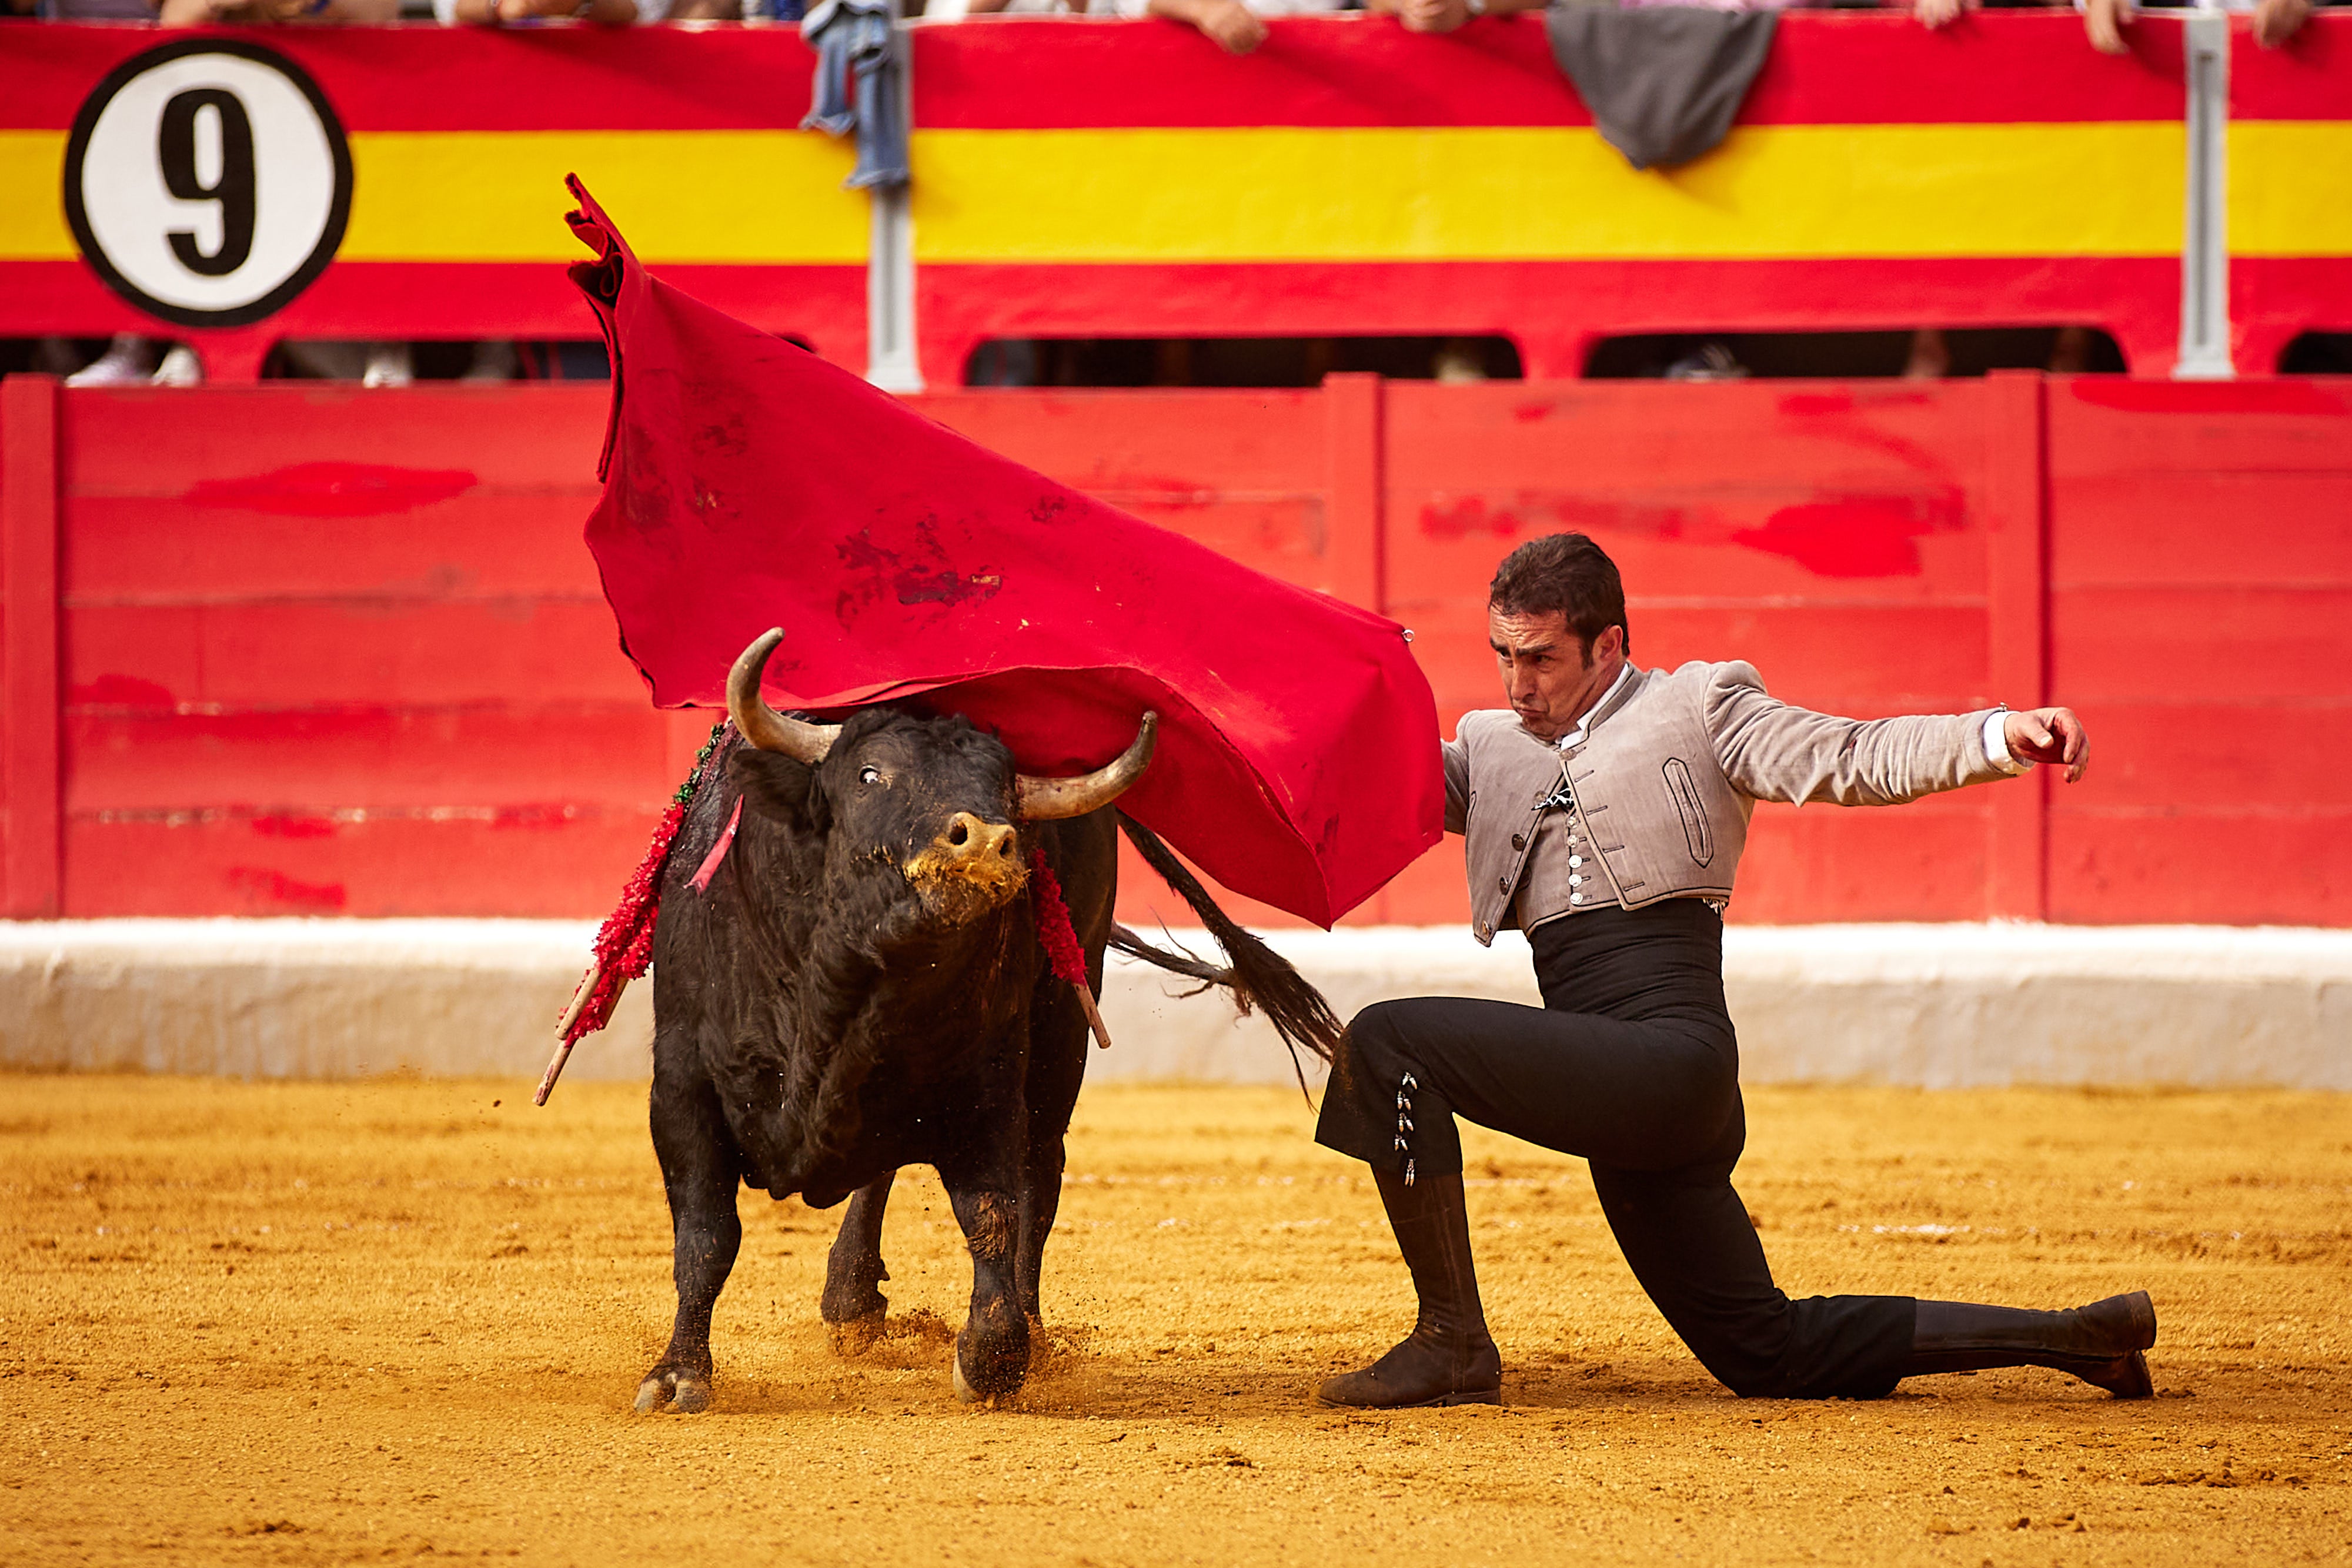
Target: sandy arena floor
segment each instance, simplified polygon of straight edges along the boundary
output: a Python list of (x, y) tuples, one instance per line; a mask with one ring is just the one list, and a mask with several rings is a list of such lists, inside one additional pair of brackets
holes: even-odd
[(1359, 1169), (1313, 1146), (1295, 1092), (1097, 1088), (1081, 1103), (1062, 1223), (1047, 1262), (1051, 1351), (1015, 1409), (967, 1412), (950, 1394), (947, 1339), (969, 1287), (958, 1234), (929, 1173), (903, 1184), (887, 1239), (896, 1332), (856, 1363), (831, 1356), (814, 1308), (835, 1217), (747, 1194), (745, 1252), (718, 1315), (718, 1406), (702, 1417), (633, 1417), (628, 1402), (669, 1323), (668, 1228), (636, 1089), (570, 1083), (541, 1112), (520, 1082), (247, 1085), (211, 1081), (11, 1077), (0, 1092), (0, 1562), (331, 1563), (451, 1556), (588, 1563), (652, 1561), (1030, 1564), (1717, 1563), (2168, 1563), (2352, 1562), (2352, 1096), (1757, 1092), (1742, 1186), (1790, 1291), (1889, 1290), (2059, 1305), (2145, 1285), (2162, 1315), (2154, 1402), (2125, 1406), (2048, 1372), (1918, 1380), (1882, 1404), (1742, 1403), (1727, 1396), (1669, 1338), (1615, 1257), (1579, 1163), (1486, 1135), (1473, 1142), (1473, 1215), (1491, 1319), (1507, 1360), (1507, 1408), (1346, 1416), (1307, 1402), (1315, 1379), (1375, 1354), (1407, 1325), (1408, 1285)]

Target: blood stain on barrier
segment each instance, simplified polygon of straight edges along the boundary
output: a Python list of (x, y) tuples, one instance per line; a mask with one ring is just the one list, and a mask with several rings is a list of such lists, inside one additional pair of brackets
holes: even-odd
[(189, 489), (183, 499), (197, 507), (241, 509), (281, 516), (358, 517), (404, 512), (455, 497), (476, 486), (478, 477), (469, 470), (416, 469), (380, 464), (321, 461), (290, 465), (263, 474), (203, 481)]

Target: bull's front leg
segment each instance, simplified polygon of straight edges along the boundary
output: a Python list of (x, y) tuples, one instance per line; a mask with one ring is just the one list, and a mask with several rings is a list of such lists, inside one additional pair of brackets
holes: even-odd
[(885, 1211), (895, 1177), (895, 1170), (855, 1191), (829, 1255), (826, 1279), (820, 1302), (821, 1316), (829, 1327), (834, 1352), (845, 1357), (862, 1354), (882, 1333), (888, 1301), (877, 1287), (889, 1277), (880, 1249)]
[(674, 1223), (674, 1275), (677, 1301), (672, 1337), (664, 1354), (644, 1377), (635, 1401), (636, 1412), (647, 1414), (666, 1410), (692, 1415), (709, 1407), (713, 1372), (709, 1336), (713, 1309), (738, 1254), (742, 1231), (735, 1203), (740, 1173), (735, 1149), (715, 1090), (698, 1073), (660, 1071), (660, 1051), (651, 1104), (652, 1133)]
[(1028, 1369), (1031, 1347), (1029, 1323), (1016, 1291), (1015, 1264), (1021, 1224), (1016, 1186), (1007, 1172), (968, 1177), (943, 1170), (940, 1174), (972, 1260), (973, 1281), (969, 1317), (955, 1343), (954, 1385), (959, 1398), (970, 1404), (1011, 1394), (1020, 1388)]

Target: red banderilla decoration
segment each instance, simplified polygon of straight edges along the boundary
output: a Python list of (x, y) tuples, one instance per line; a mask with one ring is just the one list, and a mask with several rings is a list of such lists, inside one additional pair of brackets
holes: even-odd
[(1033, 873), (1032, 887), (1038, 936), (1055, 973), (1073, 987), (1099, 1048), (1109, 1049), (1111, 1041), (1088, 981), (1080, 948), (1058, 880), (1045, 860), (1042, 848), (1033, 846), (1031, 855)]

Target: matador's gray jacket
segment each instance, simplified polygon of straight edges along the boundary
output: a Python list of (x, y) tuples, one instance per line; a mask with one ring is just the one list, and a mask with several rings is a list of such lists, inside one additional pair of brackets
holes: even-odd
[(1583, 739), (1563, 750), (1530, 733), (1508, 709), (1466, 713), (1444, 751), (1449, 831), (1465, 833), (1475, 936), (1486, 945), (1499, 930), (1605, 905), (1637, 908), (1674, 895), (1728, 899), (1755, 800), (1884, 805), (2011, 775), (2018, 765), (1989, 758), (1984, 735), (1989, 712), (1855, 721), (1800, 709), (1769, 696), (1749, 664), (1693, 662), (1671, 672), (1636, 669), (1586, 718)]

